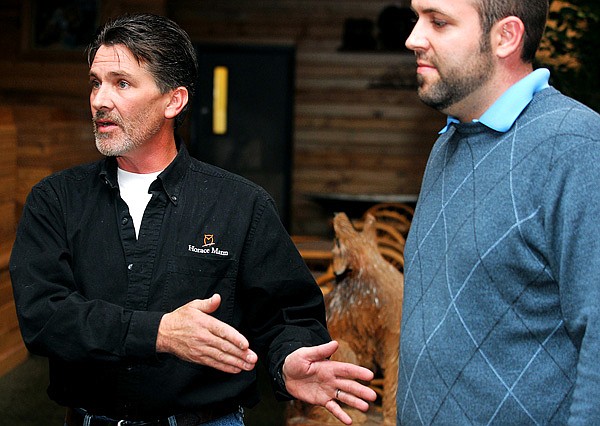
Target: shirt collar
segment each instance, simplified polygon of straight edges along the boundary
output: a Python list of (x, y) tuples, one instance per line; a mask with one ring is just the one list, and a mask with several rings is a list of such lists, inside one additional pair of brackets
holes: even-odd
[[(169, 199), (173, 204), (177, 205), (180, 191), (184, 177), (190, 162), (190, 156), (181, 138), (177, 136), (176, 142), (178, 153), (174, 160), (159, 175), (157, 179), (150, 186), (150, 191), (157, 190), (163, 190), (167, 195)], [(100, 175), (104, 182), (115, 189), (118, 187), (117, 178), (117, 162), (115, 157), (106, 157), (101, 167)]]
[[(478, 120), (476, 119), (472, 122), (479, 122), (490, 128), (499, 132), (505, 132), (509, 130), (521, 113), (531, 101), (536, 93), (550, 86), (548, 82), (550, 75), (549, 69), (541, 68), (534, 71), (509, 88)], [(446, 126), (439, 133), (445, 133), (453, 123), (461, 123), (458, 119), (448, 115)]]
[(190, 156), (181, 138), (176, 135), (176, 142), (178, 153), (174, 160), (171, 163), (164, 171), (159, 174), (158, 179), (150, 185), (150, 190), (159, 190), (158, 185), (161, 184), (169, 199), (172, 203), (176, 205), (178, 204), (180, 191), (183, 184), (183, 180), (188, 169), (190, 161)]

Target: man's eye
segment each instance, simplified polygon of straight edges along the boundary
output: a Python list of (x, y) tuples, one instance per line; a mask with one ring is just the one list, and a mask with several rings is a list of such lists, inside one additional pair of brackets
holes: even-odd
[(121, 88), (124, 89), (129, 87), (130, 86), (128, 82), (124, 81), (119, 81), (118, 85), (120, 89)]
[(98, 89), (100, 86), (100, 82), (99, 82), (96, 80), (91, 80), (90, 82), (90, 86), (94, 89)]
[(432, 22), (434, 26), (440, 28), (444, 27), (447, 23), (447, 22), (442, 20), (434, 19)]

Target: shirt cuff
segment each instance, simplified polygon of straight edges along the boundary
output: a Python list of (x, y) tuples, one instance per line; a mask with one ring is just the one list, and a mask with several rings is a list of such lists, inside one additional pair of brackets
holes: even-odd
[(162, 318), (165, 312), (154, 312), (134, 311), (131, 317), (129, 329), (126, 339), (125, 346), (125, 351), (128, 356), (140, 358), (150, 358), (156, 356), (156, 341), (158, 333), (158, 329)]

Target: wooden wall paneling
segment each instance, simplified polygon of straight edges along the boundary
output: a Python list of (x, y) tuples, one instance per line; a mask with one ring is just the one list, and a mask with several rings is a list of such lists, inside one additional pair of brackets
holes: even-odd
[(20, 333), (17, 320), (14, 302), (10, 302), (0, 305), (0, 377), (28, 358), (28, 352), (23, 343)]
[(11, 94), (20, 97), (24, 94), (33, 94), (37, 97), (44, 95), (67, 96), (86, 98), (89, 87), (88, 69), (86, 60), (82, 52), (81, 59), (70, 62), (44, 62), (0, 61), (0, 92), (4, 97)]
[[(99, 157), (94, 145), (87, 97), (89, 89), (87, 64), (84, 55), (45, 55), (43, 59), (30, 52), (22, 51), (20, 41), (24, 24), (22, 12), (24, 3), (20, 0), (5, 0), (0, 3), (0, 24), (3, 33), (0, 38), (3, 54), (0, 60), (0, 173), (0, 375), (5, 374), (25, 359), (28, 353), (21, 339), (17, 321), (8, 268), (10, 253), (15, 234), (16, 223), (22, 205), (32, 185), (52, 172), (77, 164), (93, 160)], [(104, 17), (131, 11), (147, 11), (164, 14), (166, 0), (107, 0), (102, 2)]]
[(15, 234), (16, 219), (17, 133), (13, 112), (11, 108), (0, 105), (0, 150), (2, 154), (0, 162), (0, 376), (7, 372), (26, 359), (28, 354), (22, 341), (18, 327), (8, 267), (11, 249)]
[[(16, 326), (3, 334), (2, 340), (0, 340), (0, 377), (7, 373), (23, 362), (29, 357), (29, 353), (25, 347), (24, 347), (18, 325), (14, 325)], [(10, 313), (10, 317), (15, 319), (14, 313)], [(3, 319), (1, 314), (0, 319)]]
[[(6, 260), (9, 243), (14, 239), (15, 227), (15, 200), (16, 186), (17, 164), (17, 136), (13, 113), (10, 108), (0, 106), (0, 150), (2, 153), (2, 158), (0, 161), (0, 259)], [(4, 268), (7, 266), (0, 263), (0, 268)]]
[(8, 200), (4, 201), (0, 201), (0, 241), (4, 242), (9, 241), (14, 238), (15, 230), (15, 209), (16, 205), (14, 200)]
[[(233, 43), (294, 43), (297, 48), (292, 206), (292, 232), (297, 233), (327, 232), (329, 215), (309, 198), (312, 193), (326, 192), (382, 194), (417, 193), (428, 154), (437, 132), (445, 123), (442, 115), (423, 105), (416, 95), (414, 55), (407, 53), (373, 52), (340, 52), (346, 18), (366, 18), (376, 22), (378, 14), (391, 3), (387, 1), (291, 0), (181, 0), (168, 3), (168, 14), (183, 25), (195, 41), (229, 41)], [(408, 6), (408, 1), (396, 4)]]
[(22, 105), (14, 108), (18, 133), (18, 162), (17, 213), (21, 209), (32, 186), (51, 173), (100, 158), (100, 154), (96, 151), (93, 135), (91, 121), (88, 111), (80, 108), (66, 107), (56, 107), (44, 105)]
[[(153, 0), (149, 5), (141, 0), (107, 0), (103, 5), (103, 15), (107, 16), (148, 7), (159, 13), (163, 11), (182, 25), (195, 41), (206, 41), (241, 43), (294, 44), (297, 49), (295, 116), (293, 204), (292, 232), (303, 232), (306, 210), (316, 207), (304, 204), (307, 194), (329, 188), (354, 192), (385, 193), (417, 190), (428, 151), (435, 138), (435, 131), (444, 124), (440, 115), (421, 104), (409, 82), (414, 80), (414, 58), (411, 54), (382, 52), (370, 53), (340, 52), (345, 20), (349, 18), (366, 18), (375, 22), (380, 12), (391, 3), (384, 0), (210, 0)], [(8, 52), (0, 61), (0, 100), (5, 99), (17, 107), (27, 109), (35, 116), (43, 115), (40, 122), (21, 116), (18, 121), (24, 134), (19, 136), (19, 169), (17, 185), (20, 205), (33, 183), (53, 171), (92, 157), (93, 145), (88, 117), (50, 118), (37, 108), (48, 107), (56, 114), (58, 106), (70, 113), (89, 114), (86, 58), (43, 60), (22, 57), (12, 43)], [(10, 0), (0, 7), (0, 15), (9, 39), (19, 39), (21, 30), (19, 19), (20, 1)], [(48, 135), (30, 128), (40, 127), (44, 122)], [(403, 0), (395, 4), (407, 6), (409, 2)], [(310, 221), (325, 219), (317, 214)], [(357, 169), (349, 179), (348, 169)], [(381, 170), (379, 177), (372, 171)]]
[[(321, 52), (299, 53), (296, 101), (295, 163), (294, 186), (300, 214), (297, 221), (303, 225), (303, 232), (314, 232), (315, 226), (311, 221), (319, 221), (318, 214), (310, 213), (320, 209), (308, 196), (317, 193), (377, 194), (417, 194), (427, 158), (437, 131), (444, 125), (444, 117), (422, 104), (416, 95), (414, 55), (408, 54)], [(332, 214), (328, 211), (320, 212), (324, 214)]]
[[(12, 295), (10, 300), (0, 305), (0, 336), (2, 336), (2, 339), (0, 339), (0, 345), (3, 344), (4, 336), (11, 335), (12, 330), (18, 329), (18, 324), (14, 300), (12, 300)], [(14, 346), (14, 342), (12, 337), (10, 337), (11, 343), (10, 345), (3, 345), (5, 346)]]
[[(0, 269), (0, 306), (8, 303), (13, 300), (13, 295), (11, 283), (9, 273), (5, 266), (4, 268)], [(8, 255), (5, 255), (0, 261), (2, 265), (8, 265)], [(10, 248), (10, 244), (7, 246)]]
[[(14, 126), (11, 126), (6, 123), (6, 108), (0, 108), (0, 151), (2, 154), (0, 157), (0, 204), (7, 203), (14, 203), (16, 186), (16, 177), (17, 171), (16, 160), (17, 156), (16, 141), (16, 132)], [(9, 210), (4, 212), (0, 219), (6, 224), (1, 226), (9, 226), (5, 223), (14, 223), (14, 213)], [(0, 241), (9, 236), (1, 234)]]

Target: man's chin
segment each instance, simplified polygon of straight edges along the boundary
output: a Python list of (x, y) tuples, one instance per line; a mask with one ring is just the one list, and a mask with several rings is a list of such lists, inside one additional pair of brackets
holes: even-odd
[(105, 138), (100, 139), (96, 138), (96, 148), (102, 155), (110, 157), (116, 157), (124, 155), (128, 151), (122, 147), (117, 147), (111, 146), (107, 144)]
[(437, 97), (431, 96), (431, 94), (426, 92), (420, 92), (419, 90), (418, 95), (421, 101), (426, 105), (441, 112), (445, 112), (453, 103), (448, 99)]
[(426, 89), (425, 85), (421, 85), (418, 89), (417, 94), (421, 101), (427, 105), (431, 106), (436, 103), (434, 97), (432, 96), (431, 91)]

